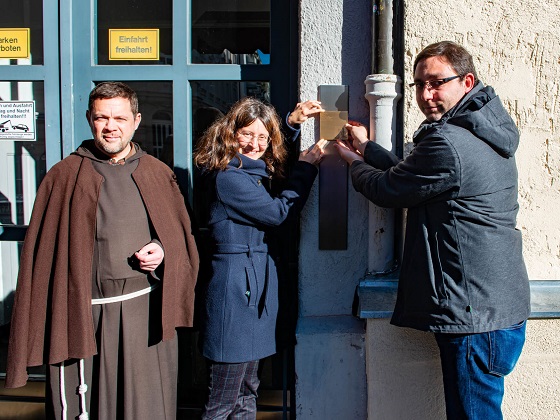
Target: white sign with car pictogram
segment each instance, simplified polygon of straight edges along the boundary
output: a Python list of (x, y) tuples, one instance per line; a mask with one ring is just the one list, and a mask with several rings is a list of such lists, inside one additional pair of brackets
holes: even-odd
[(0, 140), (15, 140), (36, 141), (35, 124), (35, 101), (0, 101)]

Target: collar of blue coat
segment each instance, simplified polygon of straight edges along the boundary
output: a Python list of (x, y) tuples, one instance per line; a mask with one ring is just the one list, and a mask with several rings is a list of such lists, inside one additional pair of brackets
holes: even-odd
[(267, 171), (265, 162), (261, 159), (252, 159), (238, 153), (228, 164), (228, 169), (241, 169), (248, 173), (252, 175), (268, 178), (269, 176)]

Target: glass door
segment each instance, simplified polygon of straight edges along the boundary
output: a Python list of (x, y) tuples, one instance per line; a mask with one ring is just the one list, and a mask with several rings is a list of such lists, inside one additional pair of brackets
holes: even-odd
[[(22, 0), (8, 5), (0, 16), (0, 375), (4, 372), (11, 310), (16, 282), (20, 249), (38, 185), (50, 167), (71, 153), (91, 135), (85, 116), (89, 92), (96, 83), (109, 80), (126, 82), (138, 93), (142, 122), (134, 138), (145, 150), (170, 166), (175, 172), (196, 221), (203, 220), (204, 205), (192, 164), (192, 150), (204, 129), (241, 97), (249, 95), (271, 102), (283, 116), (295, 105), (297, 97), (297, 29), (294, 25), (298, 3), (278, 0), (85, 0)], [(180, 331), (181, 343), (179, 389), (179, 418), (196, 417), (202, 405), (206, 387), (204, 362), (197, 350), (195, 329)], [(293, 382), (293, 334), (287, 333), (286, 350), (263, 363), (260, 410), (288, 412), (290, 389)], [(293, 231), (277, 241), (285, 251), (281, 284), (287, 285), (280, 295), (284, 297), (285, 331), (292, 331), (297, 317), (297, 234)], [(265, 399), (267, 392), (280, 395), (275, 401)], [(36, 373), (41, 380), (43, 370), (38, 368)], [(202, 222), (200, 238), (205, 236)]]
[[(27, 387), (19, 390), (4, 390), (3, 385), (11, 314), (18, 270), (21, 245), (31, 213), (37, 189), (47, 170), (60, 159), (61, 151), (60, 109), (59, 34), (57, 30), (59, 19), (57, 0), (46, 0), (40, 1), (23, 0), (4, 5), (0, 18), (0, 411), (5, 418), (18, 415), (40, 416), (44, 411), (44, 367), (29, 368), (30, 380)], [(11, 401), (18, 398), (25, 398), (25, 407)]]
[(56, 27), (58, 23), (58, 5), (56, 0), (46, 0), (42, 2), (24, 0), (8, 5), (0, 16), (0, 373), (5, 371), (6, 344), (18, 268), (20, 246), (29, 220), (37, 188), (48, 168), (60, 159), (60, 122), (58, 32), (45, 30), (47, 25)]

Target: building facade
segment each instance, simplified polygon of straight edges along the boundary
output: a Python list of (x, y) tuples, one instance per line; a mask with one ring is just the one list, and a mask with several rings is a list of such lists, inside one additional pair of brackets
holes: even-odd
[[(419, 2), (407, 0), (190, 0), (85, 0), (24, 0), (6, 7), (0, 17), (0, 375), (4, 371), (9, 322), (17, 274), (20, 244), (32, 207), (35, 191), (46, 171), (91, 136), (85, 118), (88, 93), (97, 81), (114, 80), (126, 81), (138, 92), (143, 120), (135, 139), (149, 152), (174, 168), (195, 214), (201, 210), (191, 153), (201, 132), (236, 100), (249, 94), (271, 102), (283, 116), (298, 101), (317, 98), (322, 87), (346, 87), (349, 119), (372, 124), (372, 103), (384, 107), (394, 151), (405, 156), (410, 150), (412, 135), (423, 118), (407, 85), (412, 79), (412, 60), (429, 43), (447, 39), (462, 43), (473, 55), (481, 81), (494, 87), (522, 133), (517, 157), (520, 207), (517, 226), (524, 234), (524, 255), (531, 282), (533, 313), (527, 328), (527, 342), (516, 370), (506, 379), (505, 418), (551, 419), (560, 417), (560, 321), (560, 219), (554, 215), (560, 198), (560, 140), (558, 117), (560, 113), (560, 0), (545, 0), (531, 7), (519, 0)], [(282, 352), (264, 363), (261, 411), (276, 411), (285, 418), (358, 419), (445, 418), (442, 383), (437, 349), (430, 335), (389, 325), (403, 236), (402, 213), (378, 210), (353, 190), (345, 168), (330, 153), (301, 217), (299, 228), (290, 234), (283, 266), (286, 344)], [(196, 350), (196, 331), (182, 332), (182, 371), (179, 380), (180, 413), (197, 414), (205, 387), (203, 362)], [(321, 137), (320, 120), (304, 126), (300, 142), (291, 152), (308, 147)], [(40, 407), (43, 370), (38, 368), (26, 397)], [(371, 98), (376, 80), (393, 82), (385, 99)], [(323, 241), (330, 228), (324, 217), (335, 217), (338, 242)], [(5, 414), (15, 401), (4, 390), (0, 396), (0, 419)], [(324, 204), (329, 196), (341, 197), (334, 208)], [(280, 394), (280, 402), (266, 401), (267, 392)]]
[[(504, 417), (511, 419), (547, 419), (560, 417), (558, 330), (558, 297), (560, 225), (553, 211), (560, 196), (558, 185), (560, 141), (558, 126), (560, 82), (560, 47), (558, 43), (559, 1), (546, 0), (534, 8), (529, 8), (519, 1), (416, 2), (412, 1), (374, 2), (301, 0), (300, 5), (300, 96), (311, 96), (322, 83), (347, 84), (349, 88), (351, 118), (367, 124), (369, 117), (366, 80), (374, 68), (370, 65), (387, 37), (394, 53), (394, 74), (401, 79), (401, 98), (396, 106), (396, 146), (403, 145), (402, 154), (410, 150), (412, 135), (424, 118), (416, 106), (413, 92), (405, 84), (412, 81), (412, 64), (419, 51), (432, 42), (452, 40), (462, 44), (472, 53), (481, 81), (495, 88), (521, 132), (521, 144), (516, 156), (519, 173), (519, 202), (518, 227), (524, 234), (524, 256), (532, 283), (532, 316), (528, 324), (526, 345), (516, 370), (506, 378)], [(383, 259), (391, 250), (384, 252), (374, 244), (384, 242), (379, 227), (387, 217), (369, 206), (351, 187), (348, 194), (348, 250), (317, 252), (317, 205), (309, 204), (303, 217), (300, 250), (300, 313), (296, 359), (298, 418), (445, 419), (443, 389), (437, 348), (428, 334), (389, 325), (395, 289), (394, 275), (370, 275), (366, 273), (384, 270)], [(393, 33), (379, 35), (381, 24), (372, 23), (372, 17), (393, 5)], [(354, 290), (357, 285), (360, 294), (359, 321), (351, 316)], [(307, 126), (303, 140), (311, 142), (316, 135)], [(397, 250), (401, 239), (398, 226), (394, 234)]]

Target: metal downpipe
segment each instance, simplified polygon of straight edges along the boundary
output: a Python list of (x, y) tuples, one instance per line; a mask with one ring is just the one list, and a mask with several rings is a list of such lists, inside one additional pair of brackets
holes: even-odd
[[(372, 64), (374, 74), (368, 75), (365, 81), (366, 89), (365, 96), (370, 106), (369, 130), (370, 140), (374, 141), (386, 149), (395, 152), (396, 148), (396, 110), (397, 104), (401, 97), (401, 79), (393, 73), (394, 62), (393, 57), (393, 5), (392, 0), (373, 0), (372, 36)], [(394, 268), (395, 258), (395, 210), (382, 208), (370, 203), (369, 207), (368, 272), (372, 274), (380, 274), (388, 272)]]

